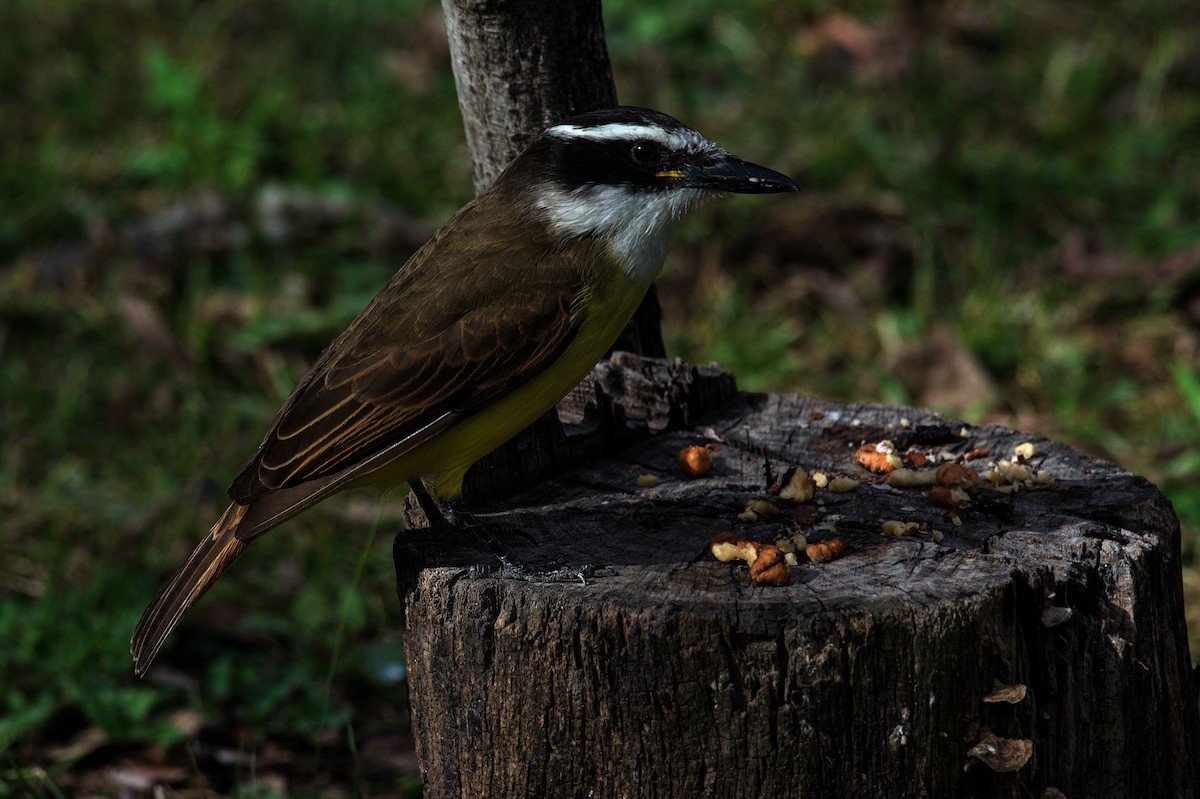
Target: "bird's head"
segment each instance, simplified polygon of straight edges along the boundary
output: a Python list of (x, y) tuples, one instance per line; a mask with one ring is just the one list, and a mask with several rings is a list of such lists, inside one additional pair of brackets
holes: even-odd
[(705, 197), (723, 193), (766, 193), (798, 191), (796, 183), (785, 175), (734, 157), (693, 130), (666, 114), (644, 108), (625, 107), (587, 112), (545, 130), (508, 169), (532, 195), (528, 200), (543, 216), (552, 233), (566, 237), (597, 237), (610, 240), (612, 251), (631, 273), (649, 279), (661, 265), (668, 235), (675, 222)]

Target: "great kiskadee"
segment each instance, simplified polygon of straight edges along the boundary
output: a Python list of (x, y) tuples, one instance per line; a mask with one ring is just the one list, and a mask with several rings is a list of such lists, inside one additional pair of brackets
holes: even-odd
[(442, 500), (458, 496), (468, 467), (548, 411), (580, 381), (612, 345), (661, 269), (672, 226), (703, 198), (722, 192), (767, 193), (798, 190), (794, 181), (779, 173), (735, 158), (673, 118), (651, 110), (627, 107), (589, 112), (545, 130), (487, 189), (450, 219), (399, 270), (355, 321), (322, 353), (281, 408), (257, 452), (228, 489), (232, 503), (142, 615), (131, 641), (136, 674), (143, 674), (178, 621), (253, 539), (339, 490), (369, 484), (425, 481)]

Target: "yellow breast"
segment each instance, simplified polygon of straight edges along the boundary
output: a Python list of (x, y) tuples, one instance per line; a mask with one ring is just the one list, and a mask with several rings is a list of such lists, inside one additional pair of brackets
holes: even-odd
[(369, 482), (399, 483), (425, 476), (431, 477), (434, 491), (440, 498), (449, 499), (460, 495), (465, 472), (478, 460), (517, 434), (551, 408), (580, 382), (612, 345), (640, 303), (649, 285), (648, 281), (634, 280), (623, 270), (614, 270), (609, 279), (587, 291), (581, 299), (580, 315), (583, 322), (572, 342), (557, 360), (537, 376), (486, 408), (457, 422), (446, 430), (371, 476)]

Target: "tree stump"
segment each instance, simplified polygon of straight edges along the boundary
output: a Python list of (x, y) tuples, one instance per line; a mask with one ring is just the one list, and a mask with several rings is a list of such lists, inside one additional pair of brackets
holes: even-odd
[[(398, 535), (395, 552), (406, 623), (413, 725), (427, 796), (805, 797), (1194, 796), (1199, 785), (1200, 723), (1184, 625), (1177, 521), (1167, 500), (1147, 481), (1065, 445), (996, 426), (970, 427), (924, 411), (876, 405), (842, 405), (805, 396), (739, 393), (721, 370), (622, 355), (602, 365), (568, 402), (565, 452), (581, 452), (552, 480), (486, 506), (483, 517), (505, 531), (503, 546), (529, 566), (593, 563), (615, 572), (565, 584), (482, 577), (461, 567), (494, 562), (492, 556), (417, 528)], [(924, 489), (892, 487), (854, 462), (858, 446), (886, 440), (927, 457), (926, 471), (947, 457), (985, 471), (988, 461), (1006, 461), (1024, 441), (1037, 446), (1030, 466), (1054, 478), (1000, 494), (984, 481), (957, 516), (930, 500)], [(785, 587), (752, 587), (746, 567), (717, 562), (708, 551), (710, 537), (726, 530), (764, 543), (797, 529), (814, 541), (840, 536), (846, 548), (839, 559), (795, 565)], [(849, 493), (816, 492), (816, 502), (790, 506), (772, 492), (796, 466), (863, 481)], [(713, 472), (691, 480), (675, 463), (682, 446), (717, 445)], [(750, 499), (768, 499), (784, 511), (755, 525), (737, 520)], [(880, 534), (885, 519), (919, 523), (917, 535), (891, 538)]]

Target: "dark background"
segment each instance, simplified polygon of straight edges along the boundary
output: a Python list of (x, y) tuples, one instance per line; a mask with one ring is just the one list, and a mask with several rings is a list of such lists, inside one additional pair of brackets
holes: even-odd
[[(262, 540), (187, 619), (146, 681), (132, 678), (127, 639), (140, 610), (224, 506), (223, 493), (309, 360), (356, 314), (420, 240), (472, 195), (470, 175), (438, 4), (411, 0), (214, 2), (16, 0), (0, 5), (0, 616), (0, 793), (143, 795), (157, 782), (189, 795), (283, 796), (406, 795), (415, 785), (403, 703), (403, 656), (389, 550), (400, 499), (361, 493), (333, 499)], [(1191, 616), (1200, 615), (1200, 450), (1200, 9), (1194, 2), (1058, 3), (825, 3), (782, 0), (607, 1), (606, 22), (620, 100), (671, 112), (737, 154), (795, 175), (805, 188), (800, 198), (734, 198), (710, 207), (683, 225), (661, 285), (670, 354), (725, 364), (744, 388), (931, 406), (969, 421), (996, 421), (1065, 440), (1154, 479), (1180, 511)]]

